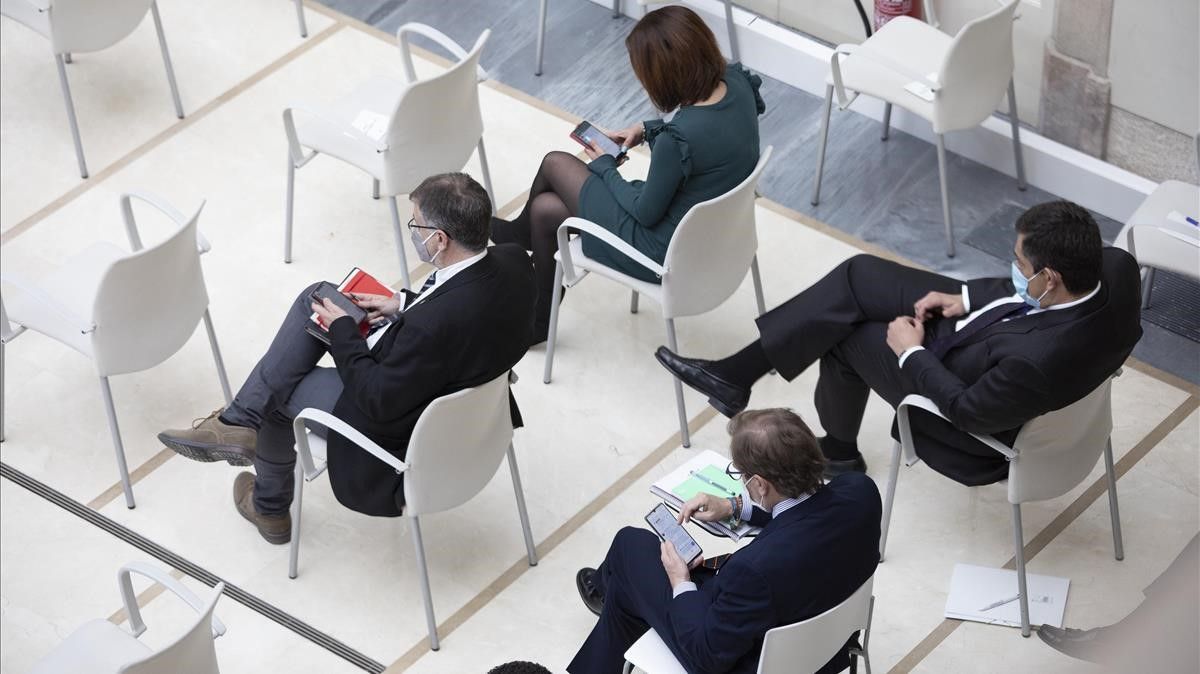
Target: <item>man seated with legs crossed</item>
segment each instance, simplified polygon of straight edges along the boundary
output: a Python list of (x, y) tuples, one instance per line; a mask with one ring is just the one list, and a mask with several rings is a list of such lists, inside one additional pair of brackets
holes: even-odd
[[(705, 560), (689, 569), (670, 542), (663, 542), (651, 531), (627, 527), (617, 533), (600, 568), (580, 570), (576, 583), (586, 606), (600, 618), (567, 670), (572, 674), (616, 674), (622, 670), (624, 652), (652, 627), (688, 672), (755, 672), (766, 631), (813, 617), (847, 600), (874, 572), (878, 562), (881, 508), (879, 492), (871, 478), (854, 472), (821, 485), (824, 461), (815, 436), (799, 416), (786, 408), (742, 411), (729, 422), (731, 456), (730, 473), (739, 477), (755, 513), (750, 522), (763, 526), (757, 538), (731, 555)], [(727, 520), (740, 510), (736, 500), (701, 494), (685, 503), (678, 519)], [(847, 652), (855, 638), (851, 639), (819, 672), (838, 672), (849, 665)]]
[(715, 361), (684, 358), (661, 346), (655, 356), (683, 382), (709, 396), (709, 402), (728, 417), (747, 406), (752, 384), (773, 369), (790, 381), (818, 360), (821, 365), (814, 401), (826, 435), (819, 440), (828, 462), (827, 475), (867, 470), (856, 441), (870, 391), (874, 391), (895, 408), (908, 393), (930, 397), (951, 424), (918, 410), (911, 417), (917, 453), (932, 468), (966, 485), (990, 484), (1007, 477), (1006, 459), (967, 434), (989, 434), (1011, 447), (1022, 425), (1042, 414), (1067, 406), (1090, 393), (1123, 364), (1141, 335), (1138, 265), (1126, 251), (1103, 247), (1098, 225), (1087, 210), (1069, 201), (1035, 205), (1019, 217), (1010, 278), (980, 278), (964, 283), (865, 254), (850, 258), (796, 297), (756, 319), (761, 338), (730, 357)]
[[(463, 172), (430, 176), (409, 195), (414, 207), (409, 226), (418, 257), (436, 267), (418, 294), (405, 291), (394, 296), (354, 295), (354, 302), (368, 310), (373, 329), (365, 339), (354, 321), (328, 300), (315, 304), (307, 287), (294, 301), (267, 352), (257, 364), (231, 404), (188, 429), (163, 431), (158, 438), (175, 452), (199, 461), (227, 461), (233, 465), (254, 465), (256, 472), (239, 474), (234, 483), (235, 508), (271, 543), (289, 543), (296, 457), (292, 421), (302, 409), (310, 407), (329, 411), (402, 460), (421, 411), (436, 398), (486, 383), (508, 371), (522, 358), (530, 341), (536, 292), (531, 265), (525, 252), (515, 245), (488, 247), (491, 206), (486, 190)], [(328, 439), (328, 470), (333, 493), (344, 506), (369, 515), (399, 516), (403, 505), (403, 476), (340, 436), (331, 433)], [(322, 317), (331, 342), (328, 346), (305, 330), (314, 311)], [(316, 366), (327, 352), (333, 356), (334, 368)], [(326, 429), (314, 425), (313, 431), (323, 436)], [(514, 404), (514, 424), (521, 422)]]

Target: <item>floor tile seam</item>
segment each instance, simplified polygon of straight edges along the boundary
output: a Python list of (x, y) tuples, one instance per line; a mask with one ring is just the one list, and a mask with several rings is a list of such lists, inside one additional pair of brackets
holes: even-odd
[(345, 23), (335, 22), (220, 94), (109, 164), (35, 212), (0, 234), (0, 244), (7, 244), (77, 198), (193, 125), (308, 51), (320, 44), (345, 27)]
[[(139, 609), (143, 609), (166, 590), (166, 587), (156, 582), (135, 597), (135, 603)], [(129, 619), (126, 609), (123, 605), (107, 618), (108, 621), (118, 626), (125, 622)], [(168, 573), (174, 580), (182, 580), (185, 574), (177, 569), (171, 568)]]
[[(1089, 487), (1023, 546), (1027, 564), (1093, 504), (1107, 489), (1107, 476), (1099, 476)], [(1191, 414), (1200, 407), (1200, 397), (1192, 395), (1185, 400), (1121, 458), (1114, 466), (1118, 481)], [(906, 674), (914, 669), (966, 621), (945, 619), (889, 670), (889, 674)], [(1015, 556), (1009, 558), (1002, 568), (1015, 570)]]
[[(131, 488), (147, 477), (176, 454), (168, 448), (164, 448), (135, 468), (129, 475)], [(117, 498), (123, 495), (123, 484), (118, 480), (85, 505), (92, 510), (99, 511)]]
[[(668, 438), (565, 522), (535, 546), (539, 563), (628, 489), (680, 446), (680, 434), (677, 430)], [(439, 637), (443, 640), (466, 622), (525, 574), (531, 568), (523, 555), (495, 580), (438, 626)], [(423, 637), (387, 668), (384, 674), (397, 674), (416, 664), (425, 654), (431, 652), (428, 641)], [(719, 415), (712, 407), (706, 407), (688, 422), (689, 433), (693, 436)]]

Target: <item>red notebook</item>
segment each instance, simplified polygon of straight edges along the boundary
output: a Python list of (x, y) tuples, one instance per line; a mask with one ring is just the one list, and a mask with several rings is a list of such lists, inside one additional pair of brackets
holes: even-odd
[[(392, 296), (396, 292), (360, 268), (354, 267), (337, 287), (340, 292), (347, 293), (375, 294), (379, 295)], [(320, 326), (322, 333), (328, 329), (314, 312), (310, 317), (313, 322)], [(369, 331), (370, 325), (366, 320), (359, 325), (361, 334), (365, 337)]]

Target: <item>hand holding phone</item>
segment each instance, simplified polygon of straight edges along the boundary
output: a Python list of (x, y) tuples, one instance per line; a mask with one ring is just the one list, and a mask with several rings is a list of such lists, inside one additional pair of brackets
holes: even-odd
[[(338, 290), (336, 286), (328, 282), (322, 282), (310, 293), (310, 299), (320, 306), (326, 298), (354, 320), (356, 324), (360, 324), (366, 319), (367, 311), (360, 307)], [(329, 325), (323, 325), (324, 329), (328, 329)]]
[(593, 144), (599, 147), (604, 153), (620, 160), (628, 149), (619, 145), (589, 122), (583, 121), (571, 132), (570, 137), (585, 147), (591, 149)]
[(663, 541), (670, 541), (679, 555), (689, 567), (702, 555), (702, 550), (698, 544), (692, 537), (678, 522), (676, 518), (664, 504), (660, 503), (644, 518), (652, 529)]

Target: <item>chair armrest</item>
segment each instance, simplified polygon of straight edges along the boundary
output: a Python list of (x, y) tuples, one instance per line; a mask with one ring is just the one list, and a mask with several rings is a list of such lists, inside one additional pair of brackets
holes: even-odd
[[(897, 419), (902, 445), (907, 451), (911, 450), (915, 453), (909, 417), (909, 409), (915, 407), (923, 410), (949, 422), (949, 420), (932, 400), (924, 396), (909, 393), (901, 402), (897, 409)], [(1011, 460), (1015, 459), (1019, 455), (1016, 451), (988, 435), (969, 433), (972, 437)]]
[[(138, 637), (146, 630), (132, 585), (131, 574), (136, 573), (150, 579), (173, 593), (199, 613), (206, 609), (203, 600), (161, 569), (146, 562), (134, 561), (123, 565), (118, 572), (118, 582), (125, 609), (128, 616), (133, 636)], [(214, 614), (211, 628), (214, 639), (223, 635), (226, 629), (222, 622)], [(217, 584), (223, 592), (224, 583)]]
[(303, 112), (334, 128), (339, 132), (357, 142), (365, 145), (378, 153), (386, 152), (389, 148), (387, 144), (372, 138), (353, 126), (347, 125), (316, 108), (305, 104), (292, 104), (283, 110), (284, 125), (291, 157), (297, 167), (303, 166), (316, 155), (316, 151), (305, 156), (295, 128), (294, 117), (294, 112)]
[[(426, 24), (414, 22), (402, 24), (397, 30), (397, 38), (407, 83), (411, 84), (417, 81), (411, 54), (411, 45), (409, 39), (410, 34), (419, 34), (435, 42), (447, 50), (460, 62), (468, 57), (468, 52), (451, 38), (442, 32)], [(491, 29), (485, 29), (472, 48), (472, 51), (488, 38)], [(490, 78), (488, 74), (482, 67), (477, 66), (477, 76), (479, 81), (484, 81)]]
[[(88, 319), (77, 315), (30, 282), (16, 275), (0, 273), (0, 283), (12, 285), (37, 301), (40, 306), (60, 317), (70, 324), (75, 326), (84, 334), (94, 331), (96, 327), (94, 323)], [(0, 327), (4, 332), (4, 340), (7, 341), (24, 330), (12, 331), (8, 324), (7, 312), (3, 311), (3, 323)], [(3, 306), (2, 295), (0, 295), (0, 307)]]
[(311, 480), (318, 474), (312, 457), (307, 434), (306, 421), (317, 423), (341, 435), (392, 468), (399, 474), (407, 470), (407, 464), (397, 458), (342, 420), (327, 412), (316, 408), (305, 408), (294, 418), (293, 427), (297, 450), (304, 472), (306, 480)]
[[(139, 190), (121, 194), (120, 199), (122, 215), (131, 248), (135, 253), (144, 247), (140, 237), (132, 207), (132, 200), (137, 199), (154, 207), (168, 217), (178, 225), (182, 226), (188, 222), (188, 217), (160, 198), (154, 195)], [(201, 254), (211, 251), (211, 245), (197, 228), (197, 248)], [(206, 202), (201, 202), (201, 210)]]
[(572, 217), (564, 221), (557, 230), (558, 248), (564, 271), (564, 278), (571, 279), (577, 279), (570, 255), (569, 242), (569, 230), (574, 229), (587, 233), (596, 237), (630, 258), (641, 266), (660, 276), (667, 274), (665, 268), (655, 262), (610, 231), (593, 222), (577, 217)]
[[(877, 57), (870, 52), (869, 41), (863, 45), (845, 44), (839, 45), (835, 48), (831, 57), (831, 71), (838, 98), (840, 108), (844, 109), (857, 98), (857, 91), (853, 97), (847, 98), (842, 78), (840, 56), (845, 55), (853, 55), (892, 71), (929, 88), (936, 97), (943, 85), (930, 79), (926, 75), (917, 73), (895, 62)], [(864, 45), (869, 48), (861, 49)]]

